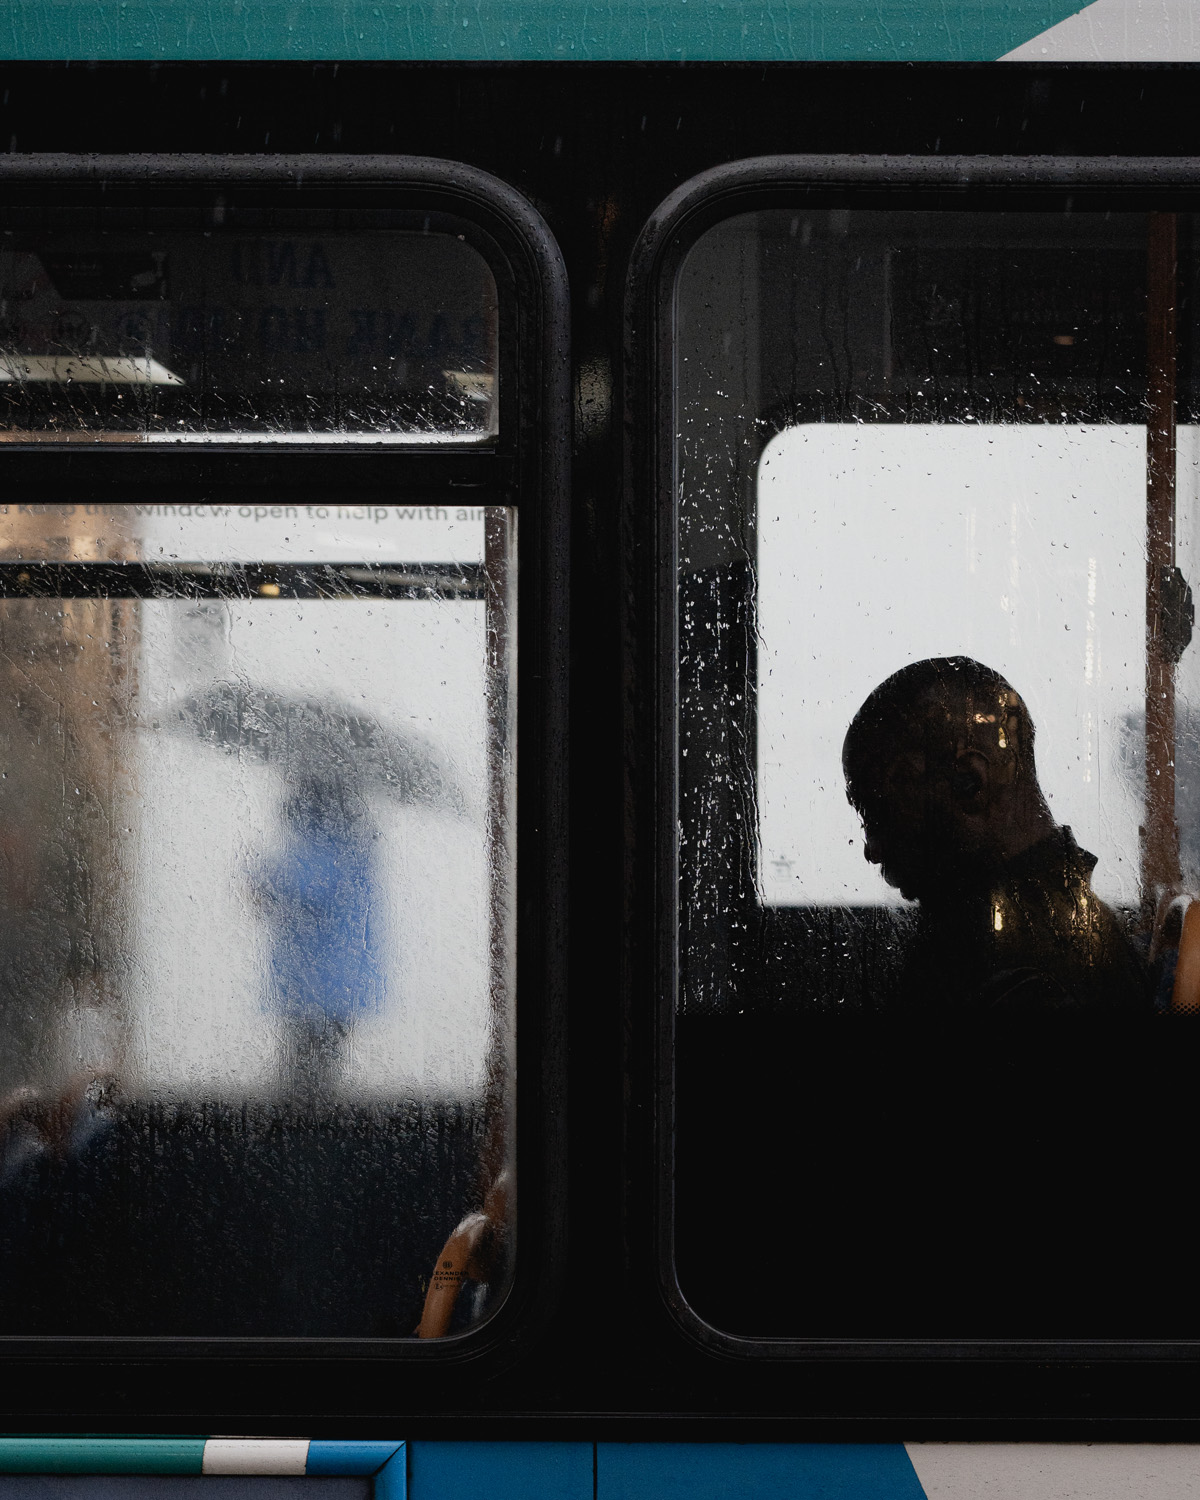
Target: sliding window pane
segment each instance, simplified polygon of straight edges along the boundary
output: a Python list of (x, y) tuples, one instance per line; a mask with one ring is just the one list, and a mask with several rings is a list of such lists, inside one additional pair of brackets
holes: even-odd
[(439, 1248), (459, 1220), (489, 1205), (490, 1235), (469, 1268), (452, 1331), (484, 1318), (503, 1296), (513, 1251), (513, 732), (506, 716), (513, 662), (507, 619), (515, 578), (514, 513), (502, 507), (252, 507), (189, 506), (9, 508), (0, 565), (0, 637), (8, 714), (0, 731), (3, 911), (0, 946), (3, 1155), (0, 1159), (0, 1333), (407, 1337), (415, 1331)]
[[(684, 1297), (718, 1329), (754, 1337), (1055, 1338), (1195, 1336), (1200, 1299), (1155, 1275), (1155, 1249), (1184, 1231), (1177, 1192), (1190, 1074), (1199, 1061), (1184, 912), (1200, 893), (1198, 659), (1190, 643), (1200, 441), (1192, 399), (1193, 223), (1169, 214), (795, 209), (734, 216), (699, 237), (676, 280), (677, 726), (676, 1264)], [(744, 1234), (764, 1217), (788, 1252), (787, 1295), (746, 1290)]]

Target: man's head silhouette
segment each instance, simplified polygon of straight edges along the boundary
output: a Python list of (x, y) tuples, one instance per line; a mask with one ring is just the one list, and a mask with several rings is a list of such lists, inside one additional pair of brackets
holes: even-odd
[(843, 763), (849, 798), (864, 822), (866, 859), (880, 865), (885, 879), (907, 897), (925, 902), (953, 899), (963, 889), (988, 883), (1012, 858), (1048, 835), (1055, 825), (1038, 784), (1033, 756), (1034, 728), (1023, 699), (999, 673), (968, 657), (933, 658), (903, 667), (873, 691), (856, 714), (844, 741)]

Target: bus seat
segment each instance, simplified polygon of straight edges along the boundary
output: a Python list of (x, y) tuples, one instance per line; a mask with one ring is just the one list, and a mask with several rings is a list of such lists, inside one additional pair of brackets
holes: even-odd
[(1159, 1005), (1172, 1014), (1200, 1014), (1200, 899), (1193, 893), (1173, 890), (1165, 893), (1159, 903), (1155, 919), (1149, 955), (1151, 963), (1159, 977)]
[(475, 1263), (477, 1252), (489, 1227), (489, 1220), (486, 1214), (477, 1211), (463, 1218), (442, 1247), (429, 1282), (421, 1319), (415, 1331), (420, 1338), (442, 1337), (448, 1332), (461, 1291), (466, 1280), (481, 1280)]
[(1180, 1014), (1200, 1014), (1200, 901), (1191, 899), (1182, 913), (1181, 929), (1170, 1003), (1170, 1012)]
[(453, 1319), (465, 1284), (470, 1281), (481, 1287), (485, 1296), (490, 1285), (503, 1279), (502, 1266), (509, 1219), (510, 1174), (507, 1169), (500, 1171), (485, 1194), (482, 1212), (469, 1213), (456, 1226), (440, 1252), (428, 1285), (421, 1319), (415, 1331), (419, 1338), (443, 1337), (452, 1330)]

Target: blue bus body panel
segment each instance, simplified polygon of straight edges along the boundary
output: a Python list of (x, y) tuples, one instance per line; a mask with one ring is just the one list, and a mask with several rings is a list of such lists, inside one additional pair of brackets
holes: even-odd
[(772, 1443), (646, 1444), (599, 1443), (597, 1447), (597, 1500), (779, 1500), (924, 1500), (924, 1492), (903, 1444)]
[(924, 1500), (924, 1492), (903, 1444), (673, 1443), (602, 1443), (416, 1442), (407, 1445), (411, 1500), (530, 1500)]
[(518, 1500), (593, 1500), (594, 1476), (594, 1449), (592, 1443), (544, 1442), (416, 1442), (408, 1443), (409, 1500)]

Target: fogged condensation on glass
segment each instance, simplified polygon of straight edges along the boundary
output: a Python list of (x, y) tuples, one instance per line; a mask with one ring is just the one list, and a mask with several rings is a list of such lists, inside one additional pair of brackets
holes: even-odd
[[(678, 905), (676, 1267), (689, 1304), (716, 1327), (752, 1336), (1043, 1336), (1161, 1333), (1175, 1315), (1142, 1269), (1140, 1311), (1105, 1290), (1146, 1252), (1104, 1226), (1146, 1179), (1133, 1144), (1183, 1053), (1135, 1061), (1137, 1044), (1062, 1039), (1050, 1027), (1069, 1018), (1155, 1024), (1179, 1004), (1164, 901), (1200, 890), (1200, 693), (1185, 585), (1197, 575), (1200, 454), (1194, 385), (1192, 221), (1130, 213), (881, 212), (833, 209), (740, 214), (707, 231), (686, 255), (675, 286), (675, 436), (678, 533)], [(989, 785), (1019, 786), (1021, 806), (998, 791), (1015, 854), (935, 830), (939, 796), (976, 816), (986, 757)], [(868, 695), (902, 668), (936, 658), (967, 659), (913, 699), (923, 666), (875, 701), (850, 749), (858, 806), (849, 801), (842, 741)], [(1169, 450), (1176, 475), (1177, 578), (1164, 558), (1161, 608), (1148, 593), (1148, 542), (1171, 531), (1161, 469)], [(1178, 433), (1171, 439), (1147, 374), (1167, 339), (1165, 308), (1176, 318)], [(1147, 726), (1147, 674), (1174, 657), (1175, 719)], [(1169, 880), (1174, 838), (1148, 743), (1175, 774), (1179, 872)], [(954, 721), (959, 696), (971, 710), (944, 774), (934, 724)], [(783, 1268), (749, 1270), (747, 1232), (786, 1248)], [(1064, 1272), (1053, 1284), (1022, 1271), (1033, 1239)], [(974, 882), (999, 894), (975, 942)], [(979, 1279), (968, 1298), (949, 1291), (968, 1263)], [(1178, 289), (1166, 243), (1178, 231)], [(1165, 1190), (1145, 1222), (1171, 1212)], [(1008, 1025), (987, 1040), (966, 1026)]]
[[(1200, 649), (1193, 645), (1183, 653), (1176, 672), (1174, 726), (1175, 814), (1179, 832), (1179, 848), (1182, 889), (1200, 892)], [(1200, 382), (1196, 371), (1188, 367), (1182, 392), (1176, 475), (1176, 537), (1178, 565), (1184, 577), (1195, 587), (1200, 578)], [(1144, 711), (1130, 716), (1129, 765), (1132, 775), (1143, 774), (1145, 757), (1142, 730), (1145, 719)], [(1195, 308), (1198, 282), (1195, 266), (1187, 266), (1185, 274), (1189, 308)]]
[(497, 418), (497, 309), (495, 280), (480, 254), (454, 234), (409, 232), (248, 234), (184, 231), (105, 232), (81, 230), (9, 231), (0, 237), (0, 439), (27, 442), (97, 441), (173, 443), (265, 441), (407, 442), (486, 441), (495, 435)]
[(435, 1332), (459, 1332), (489, 1315), (504, 1295), (515, 1243), (513, 907), (515, 514), (503, 508), (424, 506), (7, 506), (0, 515), (0, 675), (8, 708), (0, 728), (0, 1333), (409, 1337), (422, 1322), (442, 1247), (466, 1220), (472, 1249)]

